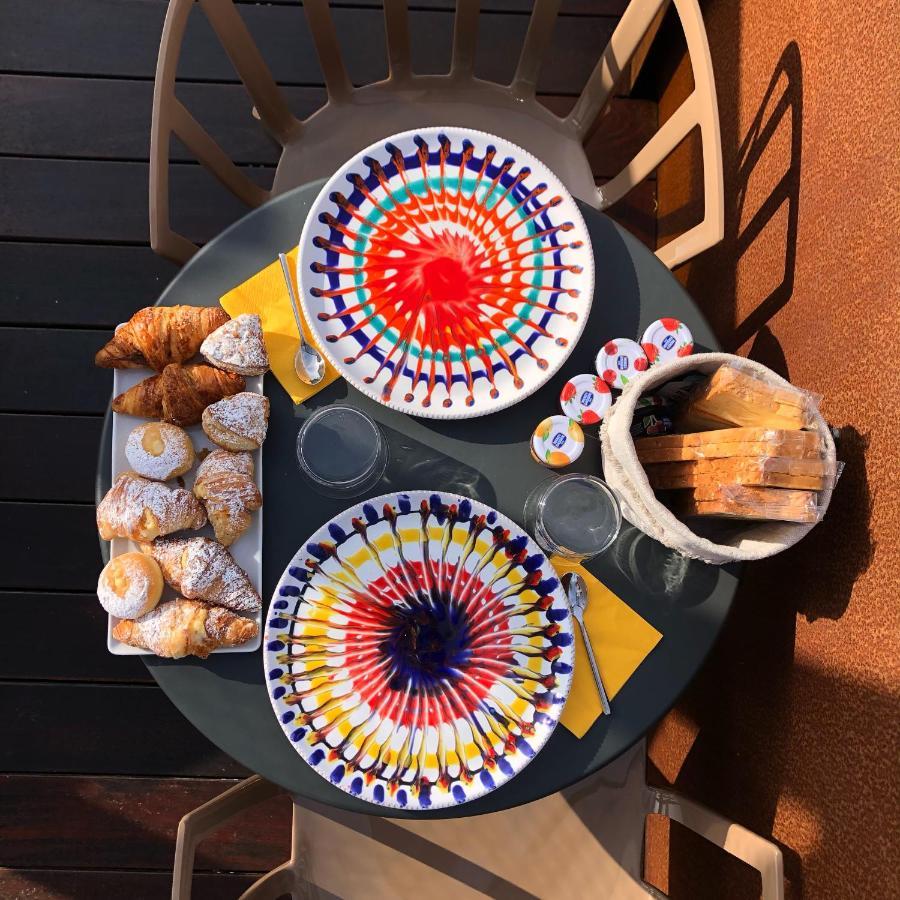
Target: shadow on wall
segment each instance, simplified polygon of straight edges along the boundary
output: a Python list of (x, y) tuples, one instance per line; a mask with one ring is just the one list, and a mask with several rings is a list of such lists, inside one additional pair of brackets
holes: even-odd
[[(758, 111), (738, 150), (736, 162), (736, 181), (734, 193), (726, 191), (726, 198), (734, 197), (732, 210), (726, 209), (726, 228), (725, 241), (731, 245), (729, 255), (735, 262), (746, 255), (754, 243), (778, 214), (782, 207), (786, 205), (783, 276), (781, 280), (734, 329), (730, 346), (735, 349), (743, 345), (789, 301), (793, 291), (798, 221), (802, 143), (802, 67), (799, 46), (791, 41), (786, 47), (773, 73)], [(757, 165), (785, 119), (790, 123), (789, 156), (787, 170), (747, 224), (742, 228), (751, 179)]]
[[(738, 97), (737, 73), (733, 66), (717, 67), (716, 76), (722, 138), (725, 198), (725, 232), (721, 242), (675, 272), (707, 314), (725, 350), (734, 351), (743, 346), (789, 301), (793, 291), (799, 214), (803, 113), (803, 73), (799, 46), (793, 41), (786, 46), (770, 78), (749, 129), (740, 137), (737, 110), (728, 105), (730, 98)], [(659, 169), (659, 245), (700, 221), (703, 214), (702, 162), (699, 133), (696, 129)], [(660, 102), (661, 120), (694, 88), (686, 56), (671, 72), (673, 87)], [(736, 309), (737, 280), (743, 268), (753, 288), (742, 293), (758, 295), (747, 314)], [(769, 262), (775, 255), (774, 244), (783, 260), (780, 273)], [(772, 168), (784, 174), (765, 192)], [(657, 76), (663, 85), (670, 72), (662, 61)], [(755, 261), (765, 255), (765, 266), (755, 267)], [(781, 278), (766, 278), (769, 271)]]

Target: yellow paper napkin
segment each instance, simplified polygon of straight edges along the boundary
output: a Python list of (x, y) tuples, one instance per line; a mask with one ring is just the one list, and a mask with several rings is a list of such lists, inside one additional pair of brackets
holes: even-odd
[[(298, 346), (298, 335), (279, 260), (275, 259), (271, 264), (220, 298), (221, 305), (231, 317), (253, 312), (260, 316), (272, 372), (296, 405), (301, 403), (337, 379), (340, 375), (326, 360), (326, 372), (323, 380), (314, 386), (304, 384), (295, 374), (293, 362)], [(296, 295), (300, 297), (295, 274), (297, 251), (296, 247), (287, 254)], [(304, 320), (304, 335), (311, 343), (317, 344), (307, 324)]]
[[(551, 562), (558, 575), (577, 570), (584, 578), (587, 585), (589, 601), (585, 615), (585, 623), (608, 697), (611, 701), (663, 636), (603, 584), (580, 565), (557, 556), (552, 558)], [(575, 634), (575, 667), (572, 685), (560, 722), (577, 737), (581, 738), (602, 713), (600, 700), (577, 623), (573, 622)]]

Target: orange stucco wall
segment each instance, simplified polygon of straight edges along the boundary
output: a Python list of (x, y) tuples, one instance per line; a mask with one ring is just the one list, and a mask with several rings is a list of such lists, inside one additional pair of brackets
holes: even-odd
[[(900, 454), (900, 352), (900, 8), (893, 2), (853, 4), (829, 0), (762, 2), (712, 0), (703, 4), (717, 82), (725, 162), (726, 240), (678, 273), (710, 318), (723, 344), (759, 360), (821, 396), (825, 416), (842, 431), (840, 456), (847, 464), (827, 518), (804, 543), (779, 557), (747, 567), (735, 611), (713, 656), (676, 711), (661, 725), (650, 748), (657, 776), (782, 844), (790, 896), (812, 898), (884, 898), (900, 896)], [(678, 898), (758, 896), (758, 884), (751, 875), (679, 832), (667, 860), (660, 840), (651, 841), (653, 877)], [(660, 243), (697, 215), (697, 146), (689, 141), (658, 173)], [(659, 108), (662, 121), (690, 89), (690, 73), (683, 65), (668, 70)]]

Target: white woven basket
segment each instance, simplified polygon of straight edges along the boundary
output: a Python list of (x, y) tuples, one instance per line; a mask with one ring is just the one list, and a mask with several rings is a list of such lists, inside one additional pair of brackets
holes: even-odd
[[(654, 366), (631, 381), (605, 416), (601, 430), (601, 444), (605, 479), (619, 496), (624, 518), (666, 546), (687, 556), (715, 564), (765, 558), (792, 546), (809, 532), (815, 525), (777, 522), (746, 523), (728, 522), (716, 536), (718, 542), (697, 534), (657, 500), (637, 456), (630, 430), (636, 404), (640, 396), (688, 371), (711, 373), (724, 363), (737, 362), (748, 371), (776, 387), (792, 387), (787, 381), (758, 363), (725, 353), (709, 353), (695, 355)], [(815, 409), (815, 422), (826, 448), (827, 484), (833, 484), (836, 467), (836, 454), (832, 434), (821, 414)], [(832, 491), (829, 487), (819, 493), (819, 505), (823, 514), (829, 503)]]

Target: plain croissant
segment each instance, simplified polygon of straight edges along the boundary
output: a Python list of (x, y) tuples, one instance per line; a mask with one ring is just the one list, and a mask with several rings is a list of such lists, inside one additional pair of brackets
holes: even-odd
[(193, 490), (196, 497), (202, 500), (218, 541), (224, 546), (229, 546), (249, 527), (252, 515), (262, 504), (262, 496), (254, 480), (254, 464), (249, 452), (232, 453), (226, 450), (218, 449), (210, 453), (199, 466)]
[(123, 643), (150, 651), (160, 657), (181, 658), (190, 655), (205, 658), (216, 648), (241, 645), (257, 635), (259, 629), (257, 623), (252, 620), (236, 615), (229, 610), (199, 601), (179, 598), (161, 604), (138, 619), (123, 619), (113, 627), (113, 636)]
[(182, 305), (169, 307), (157, 306), (141, 309), (125, 324), (118, 328), (113, 337), (95, 356), (96, 365), (107, 368), (131, 368), (147, 366), (161, 372), (168, 364), (185, 362), (197, 354), (202, 343), (207, 336), (230, 319), (220, 307), (195, 307)]
[(244, 390), (245, 382), (243, 377), (202, 364), (179, 365), (172, 364), (165, 367), (162, 373), (143, 380), (112, 400), (112, 408), (114, 412), (149, 418), (156, 418), (184, 427), (199, 423), (204, 409), (210, 404)]

